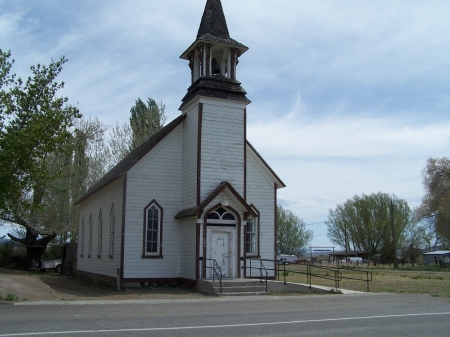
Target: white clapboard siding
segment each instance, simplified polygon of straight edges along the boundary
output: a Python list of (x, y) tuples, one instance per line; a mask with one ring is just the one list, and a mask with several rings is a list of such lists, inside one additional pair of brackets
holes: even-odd
[(198, 137), (198, 103), (189, 109), (186, 113), (186, 118), (184, 122), (183, 149), (183, 168), (182, 203), (182, 208), (184, 209), (196, 206), (197, 174), (197, 159)]
[(244, 148), (245, 144), (244, 135), (244, 112), (245, 106), (240, 106), (226, 102), (220, 105), (221, 101), (213, 103), (205, 103), (203, 107), (201, 150), (201, 196), (202, 200), (208, 196), (218, 185), (222, 181), (228, 181), (242, 197), (244, 194)]
[[(126, 217), (124, 253), (124, 279), (155, 278), (180, 278), (180, 252), (181, 228), (180, 221), (175, 220), (174, 216), (181, 210), (183, 138), (183, 125), (179, 125), (133, 167), (128, 171), (127, 188)], [(153, 199), (163, 208), (162, 241), (162, 259), (152, 259), (142, 258), (144, 237), (144, 209)]]
[(260, 253), (262, 259), (274, 259), (276, 254), (275, 253), (274, 243), (275, 237), (275, 230), (274, 226), (275, 222), (275, 216), (274, 212), (275, 206), (274, 182), (267, 179), (268, 175), (265, 173), (260, 164), (253, 155), (247, 155), (247, 202), (254, 205), (260, 213)]
[(196, 278), (195, 272), (196, 264), (196, 227), (197, 219), (194, 217), (182, 220), (181, 227), (181, 237), (180, 246), (181, 254), (180, 259), (181, 277), (185, 279), (195, 280)]
[[(81, 243), (78, 239), (77, 269), (81, 271), (114, 277), (117, 275), (117, 270), (120, 266), (121, 246), (122, 205), (123, 183), (123, 178), (120, 178), (92, 196), (80, 203), (80, 215), (79, 238), (81, 238), (81, 223), (84, 218), (84, 251), (81, 253)], [(114, 237), (114, 253), (112, 257), (109, 256), (110, 238), (110, 212), (112, 207), (114, 207), (115, 220)], [(101, 209), (102, 215), (102, 244), (100, 256), (98, 258), (98, 216)], [(92, 243), (91, 256), (88, 258), (89, 234), (89, 217), (92, 216)]]

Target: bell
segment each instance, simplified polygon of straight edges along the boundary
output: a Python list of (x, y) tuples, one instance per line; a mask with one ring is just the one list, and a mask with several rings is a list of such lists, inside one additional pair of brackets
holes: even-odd
[(220, 67), (218, 63), (214, 57), (212, 60), (212, 74), (215, 75), (220, 75), (221, 73)]

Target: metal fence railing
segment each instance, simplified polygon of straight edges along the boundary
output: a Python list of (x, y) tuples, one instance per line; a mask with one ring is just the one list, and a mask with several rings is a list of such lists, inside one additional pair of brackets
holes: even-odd
[[(372, 272), (366, 270), (352, 269), (316, 265), (309, 263), (305, 265), (301, 264), (291, 265), (274, 260), (262, 259), (250, 259), (249, 263), (246, 267), (250, 278), (260, 277), (262, 282), (265, 272), (266, 282), (266, 289), (267, 287), (267, 279), (268, 271), (274, 271), (277, 280), (282, 281), (286, 284), (288, 275), (306, 275), (306, 284), (308, 284), (310, 289), (312, 289), (313, 279), (321, 279), (331, 281), (334, 286), (335, 291), (339, 291), (340, 287), (347, 281), (351, 281), (364, 282), (366, 285), (366, 291), (369, 292), (369, 284), (372, 280)], [(262, 262), (272, 262), (266, 265), (274, 264), (275, 268), (262, 268), (265, 264)]]

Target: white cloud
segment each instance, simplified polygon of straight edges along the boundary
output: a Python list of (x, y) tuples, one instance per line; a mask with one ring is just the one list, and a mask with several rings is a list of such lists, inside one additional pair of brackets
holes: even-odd
[[(240, 58), (238, 77), (253, 103), (248, 107), (248, 138), (287, 184), (287, 188), (279, 191), (280, 202), (304, 218), (326, 216), (330, 208), (355, 194), (376, 192), (380, 190), (405, 196), (412, 206), (420, 202), (421, 190), (421, 179), (370, 189), (360, 189), (419, 177), (427, 157), (448, 155), (450, 88), (450, 21), (447, 14), (450, 10), (450, 1), (381, 1), (333, 0), (311, 1), (285, 0), (222, 0), (231, 36), (251, 49)], [(5, 1), (0, 0), (0, 44), (3, 50), (11, 49), (15, 62), (14, 72), (23, 77), (28, 76), (29, 65), (47, 63), (64, 55), (69, 59), (60, 78), (66, 82), (64, 93), (73, 103), (77, 101), (84, 114), (95, 116), (110, 124), (127, 121), (130, 108), (136, 98), (151, 97), (166, 104), (166, 111), (169, 120), (178, 115), (177, 108), (189, 85), (189, 69), (186, 62), (177, 58), (195, 39), (206, 0), (136, 1)]]

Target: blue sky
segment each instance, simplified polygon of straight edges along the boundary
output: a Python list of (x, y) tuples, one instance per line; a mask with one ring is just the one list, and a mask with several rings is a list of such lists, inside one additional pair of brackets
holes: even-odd
[[(222, 0), (231, 36), (251, 49), (240, 58), (237, 75), (252, 102), (248, 108), (248, 138), (287, 185), (279, 194), (279, 202), (302, 218), (314, 234), (313, 246), (330, 246), (324, 223), (329, 209), (357, 194), (379, 192), (393, 193), (408, 201), (412, 208), (418, 205), (423, 194), (421, 172), (428, 158), (448, 156), (450, 131), (450, 26), (448, 1), (379, 1)], [(179, 56), (195, 39), (206, 0), (131, 1), (43, 0), (0, 0), (0, 49), (11, 50), (16, 63), (13, 71), (24, 78), (31, 64), (47, 63), (64, 55), (69, 59), (60, 78), (66, 82), (64, 92), (85, 116), (96, 116), (105, 123), (126, 122), (135, 99), (150, 97), (165, 104), (168, 122), (179, 114), (178, 107), (190, 83), (189, 67)]]

